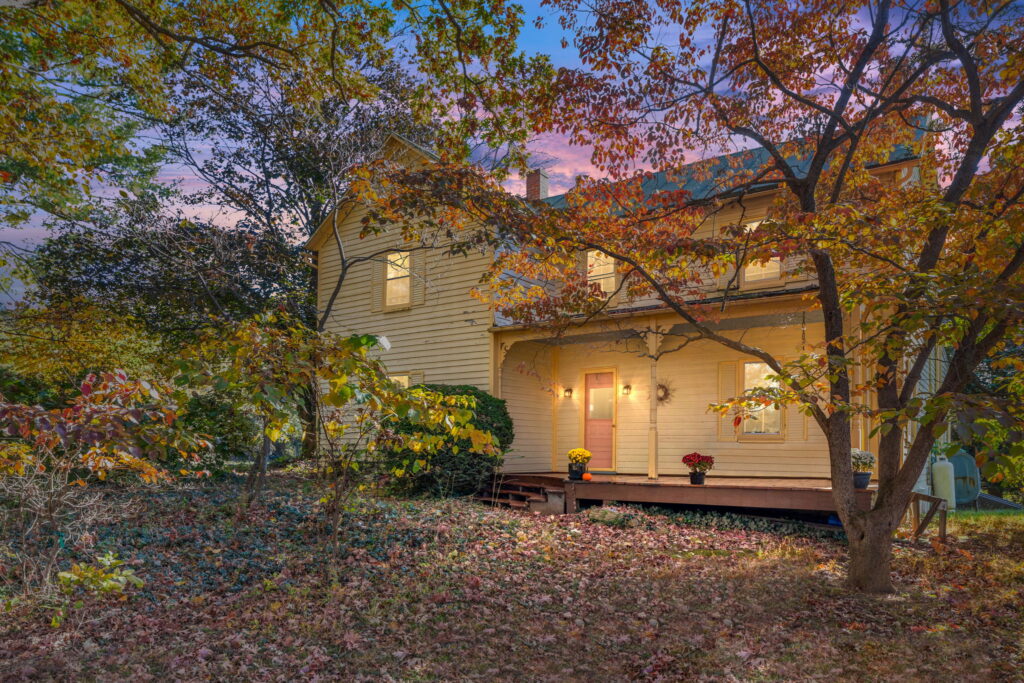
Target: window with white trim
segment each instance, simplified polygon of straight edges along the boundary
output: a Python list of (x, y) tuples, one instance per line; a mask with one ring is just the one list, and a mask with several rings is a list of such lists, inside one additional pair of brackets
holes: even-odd
[[(781, 259), (776, 256), (765, 261), (754, 261), (750, 262), (744, 267), (743, 274), (743, 279), (745, 283), (754, 283), (777, 280), (781, 278), (782, 270), (782, 264)], [(747, 224), (745, 227), (746, 232), (750, 233), (756, 230), (760, 226), (763, 221), (756, 221)]]
[[(760, 435), (781, 436), (783, 425), (783, 411), (776, 406), (766, 405), (747, 409), (747, 413), (742, 423), (742, 435)], [(778, 387), (778, 381), (770, 378), (774, 373), (767, 363), (755, 361), (742, 363), (742, 388), (744, 393), (752, 389)]]
[(609, 295), (616, 290), (616, 273), (615, 262), (613, 258), (597, 250), (588, 250), (587, 255), (587, 277), (589, 283), (598, 285), (602, 293)]
[(411, 384), (411, 378), (409, 374), (393, 374), (388, 377), (394, 382), (404, 389), (408, 389)]
[(410, 251), (396, 251), (386, 254), (384, 304), (386, 308), (403, 307), (411, 304), (411, 288)]

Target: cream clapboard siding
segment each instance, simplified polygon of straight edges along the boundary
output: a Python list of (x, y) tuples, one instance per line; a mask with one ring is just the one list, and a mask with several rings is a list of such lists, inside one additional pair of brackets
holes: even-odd
[[(794, 477), (830, 476), (826, 441), (816, 423), (793, 407), (785, 409), (785, 438), (781, 441), (746, 441), (738, 437), (730, 419), (708, 412), (707, 407), (710, 402), (729, 397), (723, 395), (729, 383), (728, 376), (736, 377), (734, 397), (740, 391), (737, 364), (755, 360), (710, 341), (701, 341), (680, 352), (664, 355), (659, 364), (659, 377), (668, 377), (675, 390), (672, 399), (659, 408), (659, 474), (684, 474), (689, 470), (680, 462), (683, 454), (696, 450), (716, 457), (714, 473), (718, 475)], [(744, 338), (782, 359), (796, 357), (801, 351), (802, 330), (799, 325), (780, 327), (753, 328), (744, 332)], [(808, 341), (812, 343), (823, 336), (821, 324), (807, 326)]]
[[(715, 343), (706, 340), (664, 356), (658, 362), (658, 380), (673, 389), (671, 399), (658, 407), (659, 475), (682, 475), (687, 471), (681, 460), (683, 454), (696, 450), (716, 457), (715, 475), (784, 477), (829, 476), (826, 442), (817, 425), (793, 408), (787, 409), (785, 440), (772, 442), (738, 441), (731, 423), (708, 411), (709, 404), (720, 399), (721, 365), (727, 362), (732, 377), (736, 377), (736, 364), (751, 359)], [(616, 472), (646, 475), (650, 393), (649, 360), (603, 347), (580, 344), (560, 347), (558, 363), (559, 386), (573, 388), (573, 398), (556, 398), (556, 467), (563, 471), (567, 466), (565, 455), (571, 448), (582, 446), (582, 385), (585, 371), (614, 368), (616, 372)], [(745, 337), (781, 358), (799, 355), (803, 331), (798, 326), (756, 328), (745, 331)], [(527, 403), (514, 395), (517, 389), (510, 385), (504, 394), (514, 408)], [(821, 325), (807, 325), (808, 342), (821, 336)], [(621, 387), (630, 384), (631, 394), (623, 396)]]
[[(745, 197), (742, 205), (734, 201), (726, 204), (709, 217), (706, 221), (695, 233), (696, 238), (709, 238), (718, 234), (723, 227), (741, 222), (746, 223), (762, 220), (766, 217), (779, 191), (771, 191)], [(797, 289), (805, 287), (811, 279), (809, 273), (800, 268), (801, 262), (800, 257), (790, 257), (783, 260), (780, 279), (748, 283), (738, 280), (739, 292), (733, 291), (731, 296), (751, 291)], [(708, 271), (703, 278), (707, 296), (713, 296), (731, 282), (735, 272), (735, 268), (716, 278)], [(655, 297), (629, 300), (621, 294), (614, 302), (614, 308), (644, 308), (661, 304)]]
[[(377, 262), (358, 265), (349, 272), (327, 322), (326, 330), (340, 334), (369, 333), (387, 336), (391, 349), (380, 353), (390, 372), (396, 374), (422, 373), (422, 380), (429, 383), (466, 384), (490, 390), (490, 327), (492, 318), (487, 305), (471, 296), (470, 292), (489, 263), (489, 256), (482, 254), (450, 257), (435, 249), (413, 252), (413, 271), (423, 273), (423, 303), (404, 310), (374, 311), (371, 294), (381, 289), (373, 285), (373, 279), (382, 277), (383, 267)], [(357, 210), (339, 228), (349, 258), (375, 253), (382, 250), (408, 248), (396, 230), (359, 239), (361, 211)], [(318, 250), (318, 310), (324, 310), (340, 273), (340, 258), (334, 239), (327, 239)]]
[(551, 374), (553, 355), (550, 347), (538, 343), (522, 342), (513, 345), (506, 356), (502, 369), (501, 392), (514, 423), (515, 436), (510, 452), (505, 455), (504, 471), (509, 472), (547, 471), (551, 468), (553, 383)]
[[(921, 374), (918, 387), (917, 394), (923, 397), (930, 397), (938, 392), (946, 375), (950, 349), (942, 347), (934, 348)], [(915, 485), (914, 490), (924, 493), (933, 493), (931, 474), (933, 462), (929, 459), (926, 463)], [(919, 428), (918, 424), (911, 422), (904, 433), (904, 441), (905, 449), (909, 447)], [(946, 430), (937, 440), (937, 444), (948, 444), (954, 436), (951, 428)]]

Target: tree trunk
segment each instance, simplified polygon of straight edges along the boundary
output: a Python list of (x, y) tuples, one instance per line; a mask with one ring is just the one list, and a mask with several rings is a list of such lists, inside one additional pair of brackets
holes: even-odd
[(891, 578), (891, 570), (893, 531), (892, 526), (880, 515), (868, 513), (859, 516), (848, 525), (847, 532), (849, 543), (849, 563), (847, 583), (851, 589), (868, 593), (891, 593), (894, 589)]
[[(269, 458), (272, 446), (270, 438), (264, 433), (261, 448), (253, 462), (248, 473), (243, 498), (241, 502), (240, 513), (248, 511), (259, 498), (262, 491), (266, 475)], [(264, 432), (266, 429), (266, 421), (264, 421)]]
[(311, 387), (304, 392), (303, 400), (298, 403), (297, 415), (302, 426), (301, 460), (312, 461), (316, 458), (318, 450), (318, 441), (317, 398), (315, 389)]

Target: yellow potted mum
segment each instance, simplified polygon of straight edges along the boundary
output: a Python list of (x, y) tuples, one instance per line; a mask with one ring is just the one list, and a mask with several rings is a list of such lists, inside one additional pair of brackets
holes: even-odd
[(568, 452), (568, 478), (572, 480), (581, 480), (589, 462), (592, 456), (591, 452), (584, 448), (574, 448)]

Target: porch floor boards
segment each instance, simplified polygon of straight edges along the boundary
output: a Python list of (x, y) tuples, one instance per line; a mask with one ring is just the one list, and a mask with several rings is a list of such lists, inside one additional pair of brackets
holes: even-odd
[[(835, 511), (830, 480), (825, 478), (706, 477), (705, 485), (691, 485), (687, 475), (664, 475), (653, 481), (644, 475), (592, 473), (591, 481), (569, 481), (565, 472), (510, 473), (504, 476), (564, 486), (566, 491), (566, 512), (576, 512), (579, 500), (589, 500), (693, 505), (703, 506), (816, 511)], [(870, 507), (874, 487), (856, 492), (858, 505), (862, 508)]]

